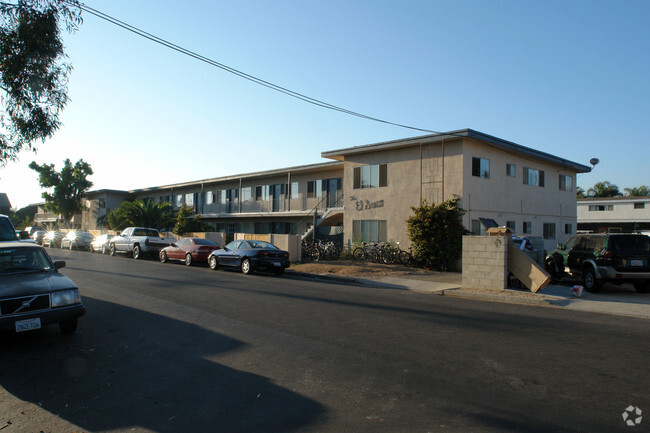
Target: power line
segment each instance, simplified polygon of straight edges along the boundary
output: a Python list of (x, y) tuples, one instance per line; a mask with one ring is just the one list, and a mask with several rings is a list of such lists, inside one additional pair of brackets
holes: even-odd
[(208, 58), (149, 33), (106, 14), (85, 4), (62, 0), (64, 2), (80, 8), (81, 10), (122, 28), (144, 38), (205, 63), (218, 68), (252, 82), (308, 103), (324, 108), (365, 119), (386, 124), (408, 129), (436, 134), (441, 134), (442, 132), (419, 128), (384, 120), (346, 109), (299, 93), (264, 80), (238, 70)]

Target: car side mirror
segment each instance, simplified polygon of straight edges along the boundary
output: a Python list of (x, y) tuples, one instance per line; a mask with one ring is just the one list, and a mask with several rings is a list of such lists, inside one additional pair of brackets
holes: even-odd
[(564, 250), (564, 245), (561, 243), (557, 243), (556, 245), (557, 249)]
[(64, 261), (55, 261), (54, 264), (55, 269), (58, 270), (66, 266), (66, 262)]

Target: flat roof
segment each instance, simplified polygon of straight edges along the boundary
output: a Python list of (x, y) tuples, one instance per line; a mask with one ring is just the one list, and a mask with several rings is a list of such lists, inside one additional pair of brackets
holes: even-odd
[(471, 138), (477, 140), (501, 150), (543, 160), (572, 169), (579, 173), (591, 172), (591, 167), (581, 164), (505, 140), (477, 131), (470, 129), (459, 130), (383, 142), (323, 152), (321, 153), (321, 157), (343, 161), (346, 156), (401, 148), (419, 145), (421, 143), (441, 142), (447, 140), (467, 138)]

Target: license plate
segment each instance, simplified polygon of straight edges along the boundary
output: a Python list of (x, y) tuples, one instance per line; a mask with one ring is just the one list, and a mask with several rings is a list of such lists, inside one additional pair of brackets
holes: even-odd
[(630, 260), (630, 266), (643, 266), (644, 262), (643, 260), (638, 260), (638, 259), (636, 260)]
[(280, 267), (281, 265), (281, 263), (279, 262), (274, 262), (274, 266), (276, 267)]
[(20, 332), (34, 330), (41, 328), (41, 323), (40, 318), (31, 318), (33, 319), (28, 319), (15, 322), (15, 326), (16, 332)]

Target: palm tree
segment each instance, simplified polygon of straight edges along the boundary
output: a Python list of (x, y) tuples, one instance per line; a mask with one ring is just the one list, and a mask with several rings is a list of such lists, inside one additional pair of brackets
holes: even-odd
[(590, 197), (616, 197), (622, 195), (619, 190), (618, 186), (617, 186), (607, 181), (596, 183), (592, 188), (587, 189), (587, 195)]
[(638, 187), (628, 188), (624, 188), (624, 189), (630, 197), (631, 196), (635, 197), (640, 196), (646, 196), (650, 195), (650, 187), (649, 187), (645, 185), (642, 185)]
[(175, 223), (175, 213), (172, 205), (168, 202), (155, 202), (152, 200), (145, 200), (137, 199), (133, 201), (123, 202), (119, 208), (110, 211), (106, 218), (113, 229), (120, 230), (128, 226), (137, 226), (161, 229), (173, 227)]

